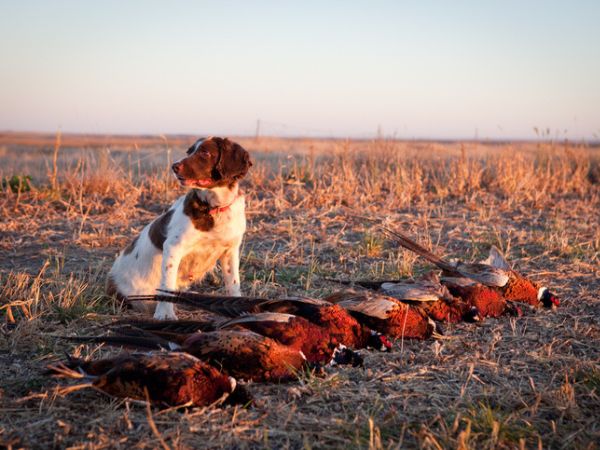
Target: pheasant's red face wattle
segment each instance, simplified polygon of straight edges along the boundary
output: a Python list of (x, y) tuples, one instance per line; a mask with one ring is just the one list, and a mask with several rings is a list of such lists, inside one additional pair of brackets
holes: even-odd
[(390, 350), (392, 349), (393, 345), (389, 339), (385, 336), (384, 335), (380, 335), (380, 339), (382, 346), (382, 351), (384, 351), (383, 348)]

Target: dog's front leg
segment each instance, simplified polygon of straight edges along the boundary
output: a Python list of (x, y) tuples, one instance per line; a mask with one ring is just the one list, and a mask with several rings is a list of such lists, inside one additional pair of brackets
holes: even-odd
[[(160, 289), (175, 291), (179, 288), (177, 282), (178, 271), (181, 260), (183, 256), (179, 245), (169, 245), (165, 242), (163, 252), (161, 278)], [(154, 318), (160, 320), (173, 319), (177, 319), (175, 312), (173, 303), (165, 302), (158, 302), (155, 312)]]
[(240, 251), (241, 241), (239, 244), (226, 251), (220, 259), (221, 266), (223, 274), (224, 282), (227, 295), (232, 296), (241, 296), (239, 267), (240, 259)]

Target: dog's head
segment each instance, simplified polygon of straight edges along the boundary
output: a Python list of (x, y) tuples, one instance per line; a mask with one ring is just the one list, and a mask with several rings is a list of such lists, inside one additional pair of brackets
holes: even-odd
[(211, 137), (204, 139), (200, 139), (188, 149), (187, 156), (176, 162), (171, 167), (176, 177), (182, 186), (208, 189), (221, 186), (231, 186), (238, 180), (244, 177), (252, 164), (248, 152), (238, 144), (231, 141), (226, 138)]

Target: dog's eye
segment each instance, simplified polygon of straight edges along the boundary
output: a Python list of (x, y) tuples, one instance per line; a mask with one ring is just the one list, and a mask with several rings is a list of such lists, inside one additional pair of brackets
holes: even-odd
[(200, 150), (198, 153), (201, 157), (208, 158), (212, 155), (211, 154), (208, 150)]

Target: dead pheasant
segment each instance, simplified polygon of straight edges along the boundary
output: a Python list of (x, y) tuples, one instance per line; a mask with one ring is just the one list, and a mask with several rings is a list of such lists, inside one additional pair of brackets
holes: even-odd
[(425, 339), (430, 337), (435, 330), (435, 323), (420, 309), (401, 302), (394, 298), (364, 291), (360, 292), (347, 291), (336, 293), (325, 298), (326, 300), (339, 305), (346, 309), (360, 322), (375, 330), (395, 338), (402, 338)]
[(500, 290), (494, 287), (489, 287), (468, 278), (442, 277), (441, 281), (449, 290), (454, 295), (462, 299), (467, 303), (477, 308), (481, 317), (489, 317), (496, 318), (505, 315), (521, 316), (523, 314), (521, 309), (513, 302), (505, 299)]
[(429, 274), (428, 276), (417, 280), (361, 281), (331, 280), (344, 284), (359, 286), (368, 289), (375, 290), (402, 303), (410, 309), (419, 309), (423, 311), (433, 320), (441, 322), (458, 322), (462, 321), (473, 322), (480, 320), (479, 312), (477, 308), (462, 300), (453, 296), (434, 274)]
[(391, 349), (391, 344), (387, 338), (360, 323), (347, 311), (342, 307), (323, 300), (300, 297), (294, 297), (278, 299), (208, 295), (194, 292), (174, 292), (164, 291), (164, 293), (150, 296), (132, 296), (127, 300), (136, 301), (143, 300), (166, 301), (174, 303), (182, 303), (228, 317), (237, 317), (247, 314), (254, 314), (266, 312), (271, 312), (295, 315), (303, 318), (310, 322), (326, 329), (328, 342), (336, 346), (340, 344), (356, 349), (369, 347), (384, 351)]
[(226, 320), (214, 322), (200, 321), (185, 321), (178, 329), (176, 320), (166, 322), (157, 320), (147, 321), (134, 320), (129, 322), (125, 320), (120, 321), (116, 324), (128, 324), (153, 333), (162, 337), (179, 342), (188, 338), (191, 332), (233, 329), (246, 329), (273, 339), (278, 342), (294, 349), (302, 351), (309, 363), (330, 364), (351, 364), (355, 366), (362, 365), (362, 357), (358, 354), (335, 340), (326, 328), (315, 324), (302, 317), (284, 313), (267, 312), (247, 315)]
[(152, 404), (162, 407), (187, 406), (205, 406), (220, 401), (224, 401), (230, 404), (249, 404), (252, 400), (245, 388), (237, 384), (235, 379), (224, 374), (211, 365), (185, 353), (152, 352), (143, 354), (122, 354), (115, 357), (97, 360), (83, 360), (70, 357), (67, 362), (48, 367), (48, 372), (56, 376), (80, 379), (86, 383), (65, 389), (69, 391), (86, 387), (90, 387), (114, 397), (136, 400), (149, 400)]
[(279, 343), (272, 339), (247, 330), (222, 330), (210, 332), (194, 333), (182, 338), (180, 342), (162, 338), (151, 333), (140, 334), (141, 330), (137, 330), (135, 335), (97, 336), (65, 337), (66, 339), (78, 342), (92, 342), (123, 346), (138, 349), (165, 349), (189, 354), (222, 369), (227, 373), (236, 378), (263, 382), (276, 381), (286, 381), (296, 379), (299, 373), (307, 369), (312, 369), (314, 365), (309, 364), (302, 352)]
[(431, 262), (443, 270), (444, 274), (442, 281), (450, 279), (455, 279), (467, 278), (498, 291), (506, 300), (525, 303), (535, 306), (542, 306), (552, 308), (559, 306), (560, 302), (557, 296), (551, 293), (547, 287), (542, 287), (513, 270), (497, 248), (492, 247), (488, 259), (479, 263), (465, 263), (460, 261), (450, 262), (435, 255), (404, 235), (392, 230), (384, 229), (400, 245), (418, 254)]
[[(431, 289), (429, 285), (435, 277), (429, 273), (423, 287), (423, 279), (414, 281), (400, 280), (370, 281), (340, 281), (344, 284), (351, 284), (379, 291), (403, 302), (418, 303), (428, 316), (437, 321), (444, 322), (476, 322), (487, 317), (497, 317), (507, 314), (519, 316), (523, 314), (518, 306), (512, 302), (506, 300), (497, 289), (485, 286), (467, 278), (457, 278), (447, 277), (437, 281), (441, 288)], [(419, 284), (421, 288), (416, 288)]]

